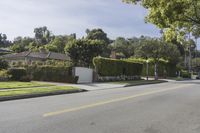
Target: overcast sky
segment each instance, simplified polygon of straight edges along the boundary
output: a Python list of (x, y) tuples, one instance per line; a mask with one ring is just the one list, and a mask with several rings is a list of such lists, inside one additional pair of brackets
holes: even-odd
[(47, 26), (50, 31), (55, 35), (76, 33), (78, 37), (85, 35), (85, 29), (88, 28), (90, 29), (95, 28), (101, 28), (107, 33), (109, 37), (113, 39), (119, 36), (128, 37), (139, 36), (143, 35), (150, 36), (160, 36), (159, 31), (156, 27), (151, 24), (146, 24), (144, 21), (144, 17), (147, 12), (142, 7), (138, 6), (129, 5), (121, 2), (123, 0), (0, 0), (0, 33), (4, 33), (7, 34), (8, 38), (12, 40), (14, 37), (21, 36), (33, 36), (33, 29), (36, 27)]

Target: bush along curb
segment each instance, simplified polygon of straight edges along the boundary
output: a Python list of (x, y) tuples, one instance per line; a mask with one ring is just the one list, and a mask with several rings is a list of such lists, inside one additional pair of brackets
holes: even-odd
[(61, 91), (52, 92), (44, 93), (27, 94), (23, 95), (9, 96), (4, 96), (0, 97), (0, 102), (4, 101), (15, 100), (23, 99), (34, 98), (40, 97), (51, 96), (58, 95), (67, 94), (76, 93), (85, 92), (88, 90), (80, 89), (79, 90), (75, 90)]
[(153, 82), (139, 83), (135, 83), (131, 84), (130, 82), (130, 84), (126, 84), (125, 87), (137, 86), (144, 85), (156, 84), (165, 83), (169, 81), (160, 80), (157, 82)]

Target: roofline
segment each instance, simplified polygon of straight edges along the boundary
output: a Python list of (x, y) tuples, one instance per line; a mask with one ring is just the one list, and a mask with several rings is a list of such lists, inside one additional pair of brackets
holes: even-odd
[[(0, 58), (5, 59), (10, 59), (21, 58), (25, 58), (29, 57), (34, 58), (43, 59), (48, 60), (46, 59), (55, 60), (66, 61), (70, 61), (70, 59), (68, 55), (69, 54), (58, 53), (56, 54), (61, 54), (66, 56), (67, 57), (63, 59), (59, 59), (51, 58), (50, 57), (52, 53), (57, 53), (55, 52), (49, 52), (51, 51), (48, 52), (46, 57), (43, 58), (39, 57), (34, 57), (28, 56), (34, 51), (25, 51), (23, 52), (28, 52), (23, 56), (19, 56), (15, 57), (15, 54), (19, 54), (17, 53), (5, 54), (7, 55), (11, 55), (11, 57), (8, 57), (0, 56)], [(41, 53), (43, 52), (39, 52), (37, 53)]]
[(26, 57), (33, 51), (29, 51), (25, 56)]
[(46, 58), (49, 58), (51, 54), (50, 50)]

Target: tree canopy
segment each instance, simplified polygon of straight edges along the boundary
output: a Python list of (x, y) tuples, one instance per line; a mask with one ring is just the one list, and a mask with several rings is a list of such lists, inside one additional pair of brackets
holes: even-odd
[(34, 29), (35, 36), (35, 40), (38, 45), (44, 45), (50, 42), (53, 36), (52, 36), (50, 31), (48, 30), (46, 26), (42, 26), (44, 27), (39, 27)]
[(13, 46), (12, 44), (11, 49), (12, 50), (15, 52), (21, 52), (26, 51), (30, 49), (30, 44), (35, 40), (29, 37), (22, 37), (18, 36), (20, 37), (15, 38), (13, 42)]
[(5, 34), (0, 33), (0, 47), (9, 47), (11, 44), (11, 42), (7, 40), (7, 35)]
[(116, 39), (112, 44), (112, 50), (118, 53), (124, 54), (122, 55), (126, 58), (130, 58), (129, 57), (134, 55), (134, 45), (132, 45), (130, 41), (122, 37), (120, 37), (116, 38)]
[(99, 40), (104, 41), (105, 44), (109, 44), (110, 40), (107, 36), (107, 34), (101, 29), (91, 29), (93, 30), (86, 29), (86, 33), (87, 33), (86, 39), (95, 40)]
[(165, 42), (158, 38), (149, 38), (145, 37), (141, 42), (139, 46), (137, 47), (135, 55), (137, 57), (149, 59), (148, 58), (154, 59), (153, 60), (155, 64), (155, 79), (159, 78), (158, 77), (158, 74), (157, 76), (159, 62), (161, 59), (165, 59), (174, 64), (178, 63), (180, 55), (180, 51), (179, 53), (177, 46), (169, 43), (167, 45)]
[(140, 4), (149, 11), (148, 15), (146, 17), (146, 21), (154, 24), (161, 29), (163, 29), (168, 40), (169, 39), (176, 37), (176, 39), (180, 40), (186, 34), (190, 32), (194, 32), (195, 36), (199, 36), (200, 20), (200, 13), (199, 15), (200, 9), (200, 1), (198, 0), (169, 0), (171, 1), (165, 0), (122, 0), (129, 3), (134, 3), (134, 4), (138, 3)]
[(69, 55), (70, 57), (73, 61), (75, 65), (79, 66), (83, 66), (88, 67), (92, 65), (92, 62), (93, 58), (102, 54), (104, 49), (104, 42), (99, 40), (82, 39), (77, 39), (79, 40), (75, 40), (71, 41), (66, 45), (65, 50)]

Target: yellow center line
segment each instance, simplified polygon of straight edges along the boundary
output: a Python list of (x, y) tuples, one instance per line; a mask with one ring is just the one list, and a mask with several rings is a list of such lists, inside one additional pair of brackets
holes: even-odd
[(67, 113), (81, 110), (90, 108), (99, 106), (108, 104), (113, 103), (114, 103), (127, 100), (132, 99), (143, 96), (145, 96), (158, 93), (172, 90), (179, 89), (183, 87), (184, 88), (188, 86), (191, 86), (189, 85), (179, 85), (179, 86), (167, 89), (156, 90), (154, 91), (150, 91), (142, 93), (129, 96), (113, 99), (106, 101), (99, 102), (91, 104), (81, 106), (68, 109), (58, 110), (60, 111), (51, 112), (43, 114), (43, 117), (48, 117), (58, 115), (65, 113)]

